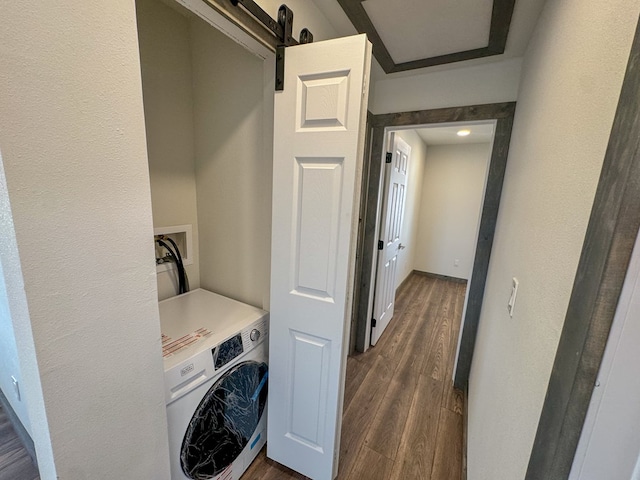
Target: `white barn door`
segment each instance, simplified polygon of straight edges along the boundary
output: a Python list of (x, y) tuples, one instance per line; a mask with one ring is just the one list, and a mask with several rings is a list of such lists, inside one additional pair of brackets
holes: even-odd
[(393, 133), (391, 162), (385, 165), (385, 182), (381, 223), (379, 233), (379, 247), (374, 300), (374, 311), (375, 327), (372, 321), (371, 338), (371, 344), (375, 346), (394, 314), (396, 286), (396, 272), (400, 250), (404, 248), (401, 243), (401, 235), (405, 206), (408, 165), (411, 148), (404, 140)]
[(286, 48), (285, 61), (285, 89), (275, 94), (275, 115), (271, 270), (270, 361), (267, 456), (313, 479), (332, 480), (337, 473), (345, 369), (349, 330), (360, 183), (371, 57), (371, 46), (364, 34), (350, 37)]

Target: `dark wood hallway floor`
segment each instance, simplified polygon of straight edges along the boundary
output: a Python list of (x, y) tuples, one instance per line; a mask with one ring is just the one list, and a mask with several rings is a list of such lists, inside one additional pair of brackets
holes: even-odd
[[(463, 394), (453, 388), (451, 380), (466, 284), (413, 273), (398, 291), (394, 317), (378, 344), (364, 353), (348, 358), (339, 471), (338, 480), (458, 480), (462, 478)], [(268, 459), (264, 448), (241, 480), (281, 480), (306, 478)]]
[(12, 426), (4, 409), (0, 405), (0, 480), (39, 480), (39, 475), (28, 454)]

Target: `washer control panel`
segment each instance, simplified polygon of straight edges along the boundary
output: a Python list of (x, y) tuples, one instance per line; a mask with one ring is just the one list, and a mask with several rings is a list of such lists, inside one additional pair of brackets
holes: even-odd
[(266, 315), (242, 331), (243, 343), (244, 346), (247, 351), (253, 348), (261, 341), (266, 337), (267, 333), (268, 315)]
[(267, 325), (268, 319), (266, 315), (237, 334), (227, 339), (219, 344), (211, 350), (215, 371), (219, 370), (233, 360), (256, 347), (265, 337), (267, 333)]

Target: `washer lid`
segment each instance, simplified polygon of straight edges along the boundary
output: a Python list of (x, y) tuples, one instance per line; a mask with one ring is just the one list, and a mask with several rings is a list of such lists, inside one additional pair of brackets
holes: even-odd
[(202, 289), (197, 289), (159, 302), (159, 307), (163, 345), (163, 354), (165, 358), (165, 370), (206, 348), (211, 348), (250, 325), (268, 313), (263, 310)]

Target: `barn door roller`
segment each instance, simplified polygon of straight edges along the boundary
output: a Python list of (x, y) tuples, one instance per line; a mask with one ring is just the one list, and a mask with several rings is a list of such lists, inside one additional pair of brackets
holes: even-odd
[(307, 28), (301, 29), (299, 42), (292, 37), (293, 17), (293, 11), (284, 4), (280, 6), (277, 20), (272, 19), (254, 0), (231, 0), (231, 3), (235, 6), (241, 5), (253, 16), (259, 21), (277, 38), (278, 42), (276, 49), (276, 72), (275, 87), (276, 91), (282, 91), (284, 88), (284, 71), (285, 49), (287, 46), (309, 43), (313, 42), (313, 35)]

